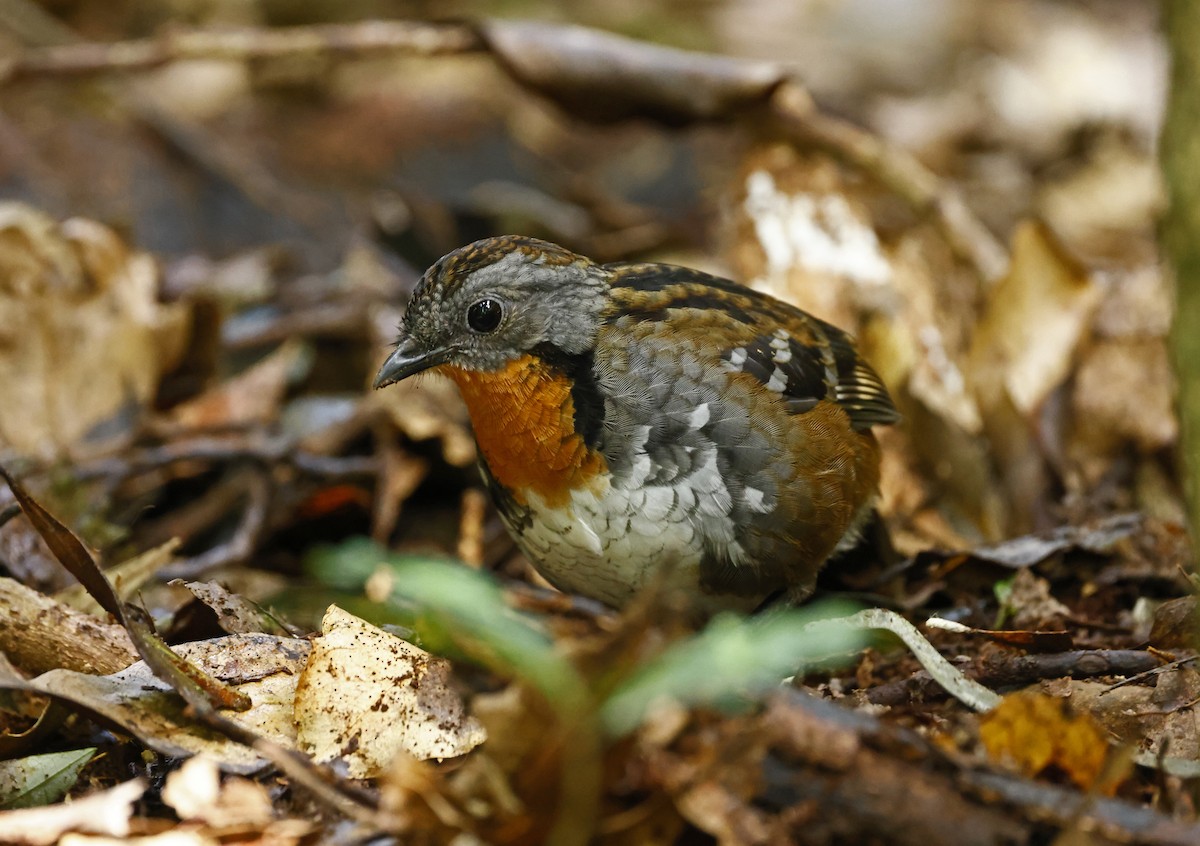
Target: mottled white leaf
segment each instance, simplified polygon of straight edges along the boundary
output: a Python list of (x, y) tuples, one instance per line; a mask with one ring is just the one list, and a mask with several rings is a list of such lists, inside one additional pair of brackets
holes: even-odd
[(451, 689), (449, 663), (371, 625), (333, 605), (323, 619), (321, 636), (314, 641), (309, 661), (297, 685), (295, 708), (298, 745), (321, 762), (344, 759), (353, 778), (380, 776), (400, 751), (421, 759), (456, 757), (466, 753), (485, 740), (485, 731), (479, 722), (466, 714), (461, 698)]

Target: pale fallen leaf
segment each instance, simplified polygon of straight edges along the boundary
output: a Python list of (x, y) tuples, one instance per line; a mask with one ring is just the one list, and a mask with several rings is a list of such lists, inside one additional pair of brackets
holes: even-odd
[(66, 832), (78, 831), (122, 837), (129, 833), (133, 805), (144, 793), (146, 786), (142, 780), (136, 779), (67, 803), (37, 808), (0, 812), (0, 831), (3, 835), (3, 842), (15, 846), (41, 846), (60, 842)]
[[(141, 587), (160, 570), (172, 561), (181, 541), (177, 537), (104, 570), (118, 596), (125, 599), (135, 596)], [(80, 611), (102, 617), (105, 613), (97, 601), (89, 594), (82, 584), (75, 584), (57, 593), (54, 598), (62, 604)]]
[(1049, 230), (1041, 223), (1023, 222), (1014, 233), (1012, 259), (1008, 273), (992, 288), (971, 346), (967, 377), (982, 413), (984, 432), (1001, 476), (1009, 513), (1004, 517), (1007, 533), (1032, 530), (1044, 508), (1050, 485), (1046, 448), (1035, 436), (1041, 425), (1040, 415), (1049, 396), (1065, 382), (1073, 366), (1103, 292), (1090, 273), (1065, 252)]
[(101, 426), (124, 416), (119, 428), (128, 433), (138, 413), (155, 395), (161, 375), (176, 364), (188, 338), (188, 311), (186, 305), (158, 303), (158, 273), (152, 256), (128, 248), (113, 231), (94, 221), (72, 219), (60, 224), (26, 205), (0, 202), (0, 327), (0, 403), (0, 443), (17, 452), (47, 459), (59, 456)]
[[(144, 662), (138, 662), (110, 676), (94, 676), (66, 670), (52, 670), (30, 681), (30, 687), (76, 704), (119, 725), (149, 747), (167, 756), (180, 757), (203, 753), (218, 761), (225, 771), (245, 774), (255, 772), (267, 763), (252, 750), (213, 733), (186, 716), (184, 701), (150, 671)], [(309, 644), (306, 640), (262, 635), (232, 635), (222, 638), (172, 646), (177, 653), (251, 698), (253, 706), (245, 712), (225, 712), (225, 716), (256, 733), (289, 748), (295, 748), (295, 731), (291, 717), (297, 677), (309, 654)]]
[(271, 823), (274, 817), (271, 799), (262, 785), (243, 778), (230, 777), (222, 784), (218, 763), (205, 755), (197, 755), (185, 762), (182, 767), (168, 775), (162, 794), (163, 802), (175, 810), (180, 819), (199, 821), (217, 829), (226, 829), (242, 827), (262, 828)]
[(1012, 263), (1006, 276), (992, 289), (972, 345), (970, 360), (970, 382), (986, 413), (1006, 396), (1021, 415), (1028, 419), (1069, 374), (1076, 351), (1103, 293), (1086, 269), (1067, 256), (1048, 229), (1039, 223), (1023, 222), (1014, 233)]
[(315, 640), (309, 661), (296, 686), (295, 712), (298, 745), (322, 763), (339, 757), (346, 761), (351, 778), (380, 776), (401, 750), (419, 759), (448, 758), (465, 754), (485, 740), (485, 732), (477, 720), (467, 715), (460, 697), (450, 688), (450, 664), (332, 605), (322, 621), (322, 635)]

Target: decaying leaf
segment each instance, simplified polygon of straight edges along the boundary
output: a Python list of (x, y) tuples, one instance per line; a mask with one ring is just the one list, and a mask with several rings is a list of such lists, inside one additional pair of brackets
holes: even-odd
[(1200, 728), (1197, 724), (1195, 709), (1200, 696), (1200, 672), (1189, 666), (1176, 666), (1159, 673), (1153, 686), (1133, 684), (1114, 686), (1092, 681), (1070, 680), (1057, 687), (1054, 692), (1069, 696), (1077, 710), (1086, 710), (1108, 731), (1122, 742), (1134, 745), (1140, 750), (1191, 761), (1200, 761)]
[(1151, 645), (1160, 650), (1180, 649), (1196, 649), (1200, 644), (1200, 616), (1197, 597), (1193, 595), (1169, 600), (1158, 606), (1155, 610), (1152, 624), (1148, 639)]
[(12, 202), (0, 204), (0, 325), (4, 327), (0, 349), (0, 443), (17, 452), (46, 459), (60, 456), (103, 424), (132, 408), (135, 415), (116, 430), (127, 430), (138, 410), (154, 396), (161, 375), (179, 359), (187, 339), (187, 308), (181, 305), (164, 305), (157, 301), (158, 272), (151, 256), (129, 249), (112, 230), (94, 221), (74, 219), (59, 223), (27, 206)]
[(136, 661), (139, 656), (126, 630), (120, 625), (103, 622), (95, 617), (69, 608), (46, 596), (9, 579), (0, 577), (0, 618), (6, 622), (0, 629), (0, 650), (18, 667), (26, 673), (35, 674), (58, 668), (66, 668), (88, 673), (112, 673), (123, 669)]
[(1037, 777), (1052, 769), (1061, 772), (1082, 789), (1091, 789), (1102, 773), (1108, 752), (1108, 743), (1103, 731), (1088, 713), (1071, 714), (1067, 702), (1041, 693), (1025, 691), (1006, 696), (997, 707), (980, 718), (980, 736), (985, 748), (994, 760), (1007, 762), (1029, 777)]
[(189, 705), (201, 714), (211, 713), (214, 708), (249, 709), (251, 701), (204, 672), (168, 647), (156, 630), (148, 613), (144, 608), (123, 602), (118, 596), (112, 584), (100, 569), (94, 556), (79, 538), (25, 490), (22, 485), (0, 464), (0, 473), (22, 509), (60, 563), (76, 577), (91, 597), (106, 611), (119, 619), (124, 626), (139, 654), (159, 677), (170, 682), (171, 686)]
[(1068, 525), (1048, 532), (1021, 536), (995, 544), (977, 547), (969, 551), (970, 556), (1009, 568), (1018, 569), (1033, 566), (1055, 555), (1074, 550), (1080, 550), (1100, 555), (1112, 554), (1118, 543), (1147, 530), (1142, 515), (1126, 513), (1114, 515), (1079, 525)]
[(1052, 595), (1049, 581), (1037, 575), (1031, 570), (1027, 568), (1017, 571), (1012, 581), (1011, 588), (1004, 603), (1006, 611), (1011, 612), (1013, 625), (1018, 628), (1031, 629), (1059, 629), (1070, 616), (1070, 609)]
[[(260, 770), (266, 761), (249, 748), (231, 741), (200, 725), (185, 714), (185, 704), (169, 685), (153, 674), (143, 660), (111, 676), (95, 676), (64, 670), (53, 670), (29, 681), (29, 688), (73, 703), (122, 727), (149, 747), (171, 757), (204, 753), (219, 761), (225, 771), (244, 774)], [(293, 702), (297, 678), (309, 655), (309, 644), (306, 640), (262, 635), (233, 635), (212, 640), (178, 645), (173, 648), (181, 655), (251, 699), (251, 709), (238, 713), (225, 712), (229, 719), (286, 747), (294, 748)]]
[(482, 726), (466, 713), (461, 699), (450, 687), (450, 664), (331, 605), (322, 623), (322, 635), (314, 642), (312, 654), (297, 684), (295, 710), (298, 744), (320, 762), (343, 758), (353, 778), (366, 778), (381, 775), (401, 750), (419, 759), (455, 757), (466, 753), (486, 739)]
[(216, 582), (184, 582), (180, 580), (173, 580), (170, 584), (183, 586), (216, 615), (218, 626), (228, 634), (251, 634), (256, 633), (287, 634), (286, 628), (275, 617), (253, 602), (237, 594), (231, 592)]

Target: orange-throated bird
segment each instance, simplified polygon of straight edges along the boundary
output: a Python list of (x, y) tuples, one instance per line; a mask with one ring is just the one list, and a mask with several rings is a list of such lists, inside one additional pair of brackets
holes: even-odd
[(664, 565), (669, 588), (682, 590), (699, 610), (751, 606), (780, 591), (797, 601), (810, 593), (822, 563), (853, 543), (870, 512), (879, 480), (880, 452), (870, 426), (894, 422), (898, 416), (886, 389), (845, 332), (777, 299), (699, 271), (653, 263), (599, 264), (551, 243), (527, 237), (507, 236), (483, 239), (442, 257), (420, 279), (403, 317), (398, 344), (375, 378), (376, 389), (428, 370), (456, 381), (470, 413), (484, 477), (509, 532), (540, 573), (557, 587), (620, 607)]

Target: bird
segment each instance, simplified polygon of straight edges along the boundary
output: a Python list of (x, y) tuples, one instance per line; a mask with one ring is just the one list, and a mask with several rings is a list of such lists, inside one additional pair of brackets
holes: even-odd
[(554, 243), (526, 236), (506, 235), (481, 239), (442, 256), (417, 282), (401, 320), (398, 341), (373, 381), (377, 390), (420, 373), (440, 373), (457, 384), (471, 421), (483, 480), (509, 533), (537, 571), (554, 587), (620, 609), (651, 582), (676, 593), (699, 614), (753, 610), (768, 600), (805, 601), (824, 562), (854, 545), (877, 500), (882, 452), (871, 427), (895, 423), (900, 416), (884, 384), (846, 332), (774, 297), (698, 270), (656, 262), (598, 263)]

